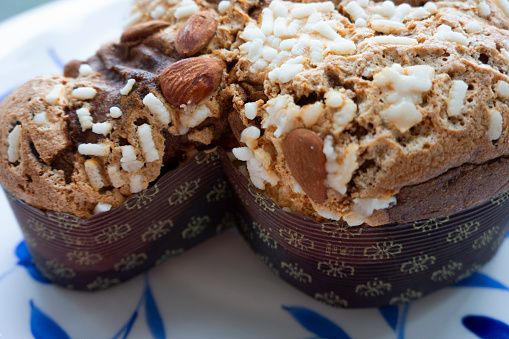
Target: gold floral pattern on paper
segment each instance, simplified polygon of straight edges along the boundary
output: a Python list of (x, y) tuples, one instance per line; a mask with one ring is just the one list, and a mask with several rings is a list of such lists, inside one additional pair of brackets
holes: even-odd
[(77, 217), (66, 213), (60, 212), (48, 212), (47, 215), (48, 218), (57, 224), (57, 226), (64, 229), (68, 231), (71, 231), (80, 226), (80, 219)]
[(254, 238), (254, 233), (252, 228), (248, 222), (243, 218), (240, 216), (239, 215), (237, 219), (239, 223), (239, 225), (238, 226), (240, 231), (244, 236), (245, 238), (249, 240), (253, 240)]
[(343, 262), (330, 260), (326, 261), (322, 261), (318, 262), (317, 269), (324, 273), (328, 276), (343, 278), (347, 278), (349, 276), (354, 276), (355, 270), (353, 266), (348, 265)]
[(456, 243), (467, 239), (475, 233), (479, 228), (481, 224), (477, 221), (472, 221), (465, 224), (459, 226), (454, 230), (448, 234), (447, 238), (447, 242)]
[(329, 235), (330, 237), (334, 238), (345, 239), (349, 239), (353, 237), (361, 235), (363, 230), (362, 228), (348, 226), (346, 223), (326, 223), (321, 226), (322, 231)]
[(105, 243), (110, 244), (122, 239), (131, 231), (131, 225), (127, 224), (115, 225), (108, 228), (102, 232), (94, 238), (97, 244), (101, 244)]
[(495, 239), (495, 240), (492, 244), (491, 249), (493, 252), (497, 251), (506, 238), (507, 230), (503, 232)]
[(486, 246), (490, 243), (492, 243), (496, 236), (499, 232), (500, 231), (500, 227), (498, 226), (494, 226), (481, 234), (474, 242), (472, 246), (475, 249), (480, 249)]
[(73, 262), (78, 265), (85, 266), (89, 266), (97, 264), (103, 260), (103, 259), (102, 255), (96, 253), (92, 253), (87, 251), (81, 251), (75, 250), (75, 251), (67, 253), (67, 259), (71, 262)]
[(262, 225), (255, 221), (252, 224), (255, 231), (258, 236), (269, 248), (276, 249), (277, 247), (277, 243), (272, 237), (270, 234), (271, 229), (270, 227), (267, 231), (266, 229), (262, 227)]
[(413, 228), (417, 230), (419, 230), (423, 232), (428, 232), (439, 229), (439, 226), (449, 221), (450, 219), (451, 218), (447, 217), (442, 219), (437, 218), (433, 218), (429, 219), (422, 223), (418, 222), (413, 223)]
[(423, 296), (422, 292), (416, 291), (409, 288), (406, 292), (400, 294), (400, 296), (394, 297), (390, 300), (390, 305), (394, 305), (413, 302), (419, 299)]
[(250, 184), (248, 184), (248, 191), (251, 195), (253, 198), (255, 203), (265, 211), (275, 212), (276, 208), (276, 204), (272, 201), (259, 192)]
[(450, 260), (448, 264), (443, 266), (442, 267), (442, 268), (432, 273), (431, 278), (432, 281), (437, 282), (442, 282), (453, 278), (461, 273), (461, 272), (463, 268), (463, 264), (460, 262), (456, 262), (452, 260)]
[(153, 225), (148, 227), (146, 232), (142, 234), (141, 238), (143, 242), (155, 241), (163, 237), (169, 233), (174, 225), (172, 220), (168, 219), (169, 220), (164, 220), (153, 223)]
[(59, 232), (60, 236), (64, 243), (68, 246), (82, 246), (85, 242), (83, 238), (73, 235), (72, 235), (66, 232)]
[[(44, 269), (40, 271), (44, 271), (45, 275), (51, 279), (52, 278), (71, 279), (75, 277), (76, 275), (75, 271), (71, 268), (64, 265), (64, 264), (60, 263), (55, 260), (49, 260), (44, 263)], [(40, 268), (39, 265), (38, 268)]]
[(390, 292), (392, 288), (392, 283), (387, 283), (377, 278), (376, 277), (373, 281), (369, 281), (364, 284), (360, 284), (356, 286), (355, 291), (358, 295), (365, 297), (376, 297), (385, 295), (385, 293)]
[(293, 264), (291, 263), (281, 262), (281, 269), (284, 270), (287, 275), (298, 281), (302, 283), (310, 283), (312, 282), (312, 278), (309, 274), (305, 273), (303, 269), (299, 267), (298, 263)]
[(41, 222), (32, 218), (28, 218), (26, 222), (27, 225), (36, 235), (38, 237), (45, 240), (52, 240), (56, 238), (55, 234), (52, 230), (48, 229), (48, 227)]
[(420, 272), (426, 271), (429, 267), (435, 263), (437, 257), (426, 255), (422, 255), (414, 257), (409, 261), (402, 264), (400, 270), (402, 273), (413, 274)]
[(256, 253), (256, 255), (260, 261), (268, 267), (275, 275), (279, 277), (279, 272), (278, 270), (272, 262), (271, 262), (269, 257), (268, 256), (264, 256), (258, 253)]
[(496, 197), (491, 199), (491, 202), (496, 205), (500, 206), (505, 203), (505, 202), (509, 200), (509, 191), (507, 191)]
[(142, 209), (148, 207), (150, 204), (159, 193), (159, 188), (156, 183), (150, 188), (139, 193), (135, 194), (124, 202), (124, 206), (129, 210), (138, 209)]
[(402, 252), (403, 245), (399, 244), (395, 244), (393, 240), (389, 242), (380, 242), (373, 245), (364, 249), (364, 256), (368, 257), (374, 260), (379, 260), (388, 259), (397, 255)]
[(314, 297), (316, 300), (321, 302), (327, 305), (338, 308), (339, 307), (344, 307), (344, 308), (348, 307), (348, 301), (344, 299), (343, 299), (333, 291), (332, 291), (325, 293), (321, 294), (319, 293), (315, 293)]
[(181, 248), (180, 249), (166, 250), (164, 254), (157, 260), (156, 259), (155, 265), (160, 265), (168, 260), (173, 257), (175, 257), (183, 253), (185, 249)]
[(206, 230), (209, 225), (211, 221), (210, 217), (208, 216), (196, 217), (193, 216), (187, 226), (182, 232), (182, 238), (184, 239), (188, 239), (193, 238), (199, 235), (204, 231)]
[(192, 197), (195, 194), (199, 187), (200, 179), (196, 179), (185, 183), (178, 188), (169, 196), (168, 201), (171, 207), (173, 206), (181, 204)]
[(4, 192), (9, 200), (12, 201), (17, 201), (19, 200), (15, 195), (8, 191), (4, 189)]
[(105, 278), (99, 276), (92, 282), (86, 285), (87, 290), (91, 291), (95, 291), (102, 290), (115, 285), (119, 284), (121, 282), (117, 279), (113, 279)]
[(230, 228), (234, 228), (237, 224), (235, 218), (233, 214), (228, 212), (225, 212), (225, 213), (221, 219), (220, 223), (216, 226), (216, 233), (219, 233), (225, 230)]
[(211, 151), (213, 152), (202, 152), (195, 156), (196, 163), (201, 165), (202, 164), (207, 164), (215, 162), (217, 162), (220, 158), (219, 152), (215, 151)]
[(328, 256), (336, 257), (337, 258), (340, 256), (350, 256), (354, 254), (355, 254), (355, 248), (351, 247), (334, 245), (328, 242), (326, 243), (325, 254)]
[(463, 273), (459, 275), (458, 276), (455, 281), (456, 282), (458, 282), (464, 279), (469, 277), (474, 273), (481, 269), (482, 267), (482, 265), (478, 264), (473, 264), (472, 266)]
[(286, 229), (280, 229), (279, 232), (280, 235), (289, 245), (304, 251), (309, 250), (314, 248), (314, 242), (305, 237), (306, 236), (297, 232)]
[(230, 197), (232, 196), (232, 193), (229, 186), (228, 182), (226, 180), (222, 180), (215, 183), (211, 190), (207, 193), (206, 198), (209, 203), (213, 202), (217, 202)]
[(138, 254), (135, 253), (124, 256), (119, 262), (114, 265), (115, 270), (120, 272), (124, 272), (132, 270), (144, 264), (148, 258), (146, 253), (140, 253)]

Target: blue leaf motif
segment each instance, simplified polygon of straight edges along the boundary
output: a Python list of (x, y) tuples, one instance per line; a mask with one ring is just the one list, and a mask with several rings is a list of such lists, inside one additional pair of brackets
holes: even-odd
[(390, 327), (391, 327), (395, 332), (398, 324), (399, 312), (399, 307), (397, 306), (386, 306), (384, 307), (380, 307), (379, 310), (382, 315)]
[(328, 319), (321, 315), (313, 311), (303, 307), (292, 307), (282, 306), (282, 308), (288, 312), (307, 330), (318, 336), (319, 338), (328, 339), (350, 339), (350, 337), (337, 325)]
[(58, 67), (63, 69), (65, 67), (65, 63), (62, 60), (58, 55), (54, 47), (49, 47), (47, 50), (47, 52), (49, 56), (52, 60)]
[(148, 279), (146, 279), (145, 298), (145, 308), (146, 320), (152, 335), (156, 339), (165, 339), (166, 337), (164, 325), (161, 316), (149, 285), (148, 283)]
[(509, 290), (509, 288), (497, 281), (482, 273), (476, 272), (469, 277), (462, 280), (451, 286), (454, 287), (478, 287), (498, 289), (505, 290)]
[(114, 339), (120, 338), (121, 335), (123, 339), (126, 339), (130, 333), (130, 332), (136, 320), (138, 315), (138, 311), (136, 310), (133, 314), (129, 320), (119, 331), (113, 338)]
[(509, 338), (509, 326), (503, 322), (486, 316), (480, 316), (468, 315), (470, 316), (465, 316), (462, 320), (463, 325), (472, 332), (478, 336), (483, 339), (496, 339)]
[(34, 305), (33, 300), (30, 301), (31, 311), (31, 317), (30, 322), (32, 335), (33, 335), (35, 339), (69, 339), (69, 337), (65, 331), (53, 320)]
[(51, 281), (41, 274), (34, 264), (31, 256), (26, 245), (25, 241), (21, 241), (15, 250), (15, 254), (18, 258), (18, 265), (25, 267), (32, 278), (39, 282), (47, 284), (51, 284)]

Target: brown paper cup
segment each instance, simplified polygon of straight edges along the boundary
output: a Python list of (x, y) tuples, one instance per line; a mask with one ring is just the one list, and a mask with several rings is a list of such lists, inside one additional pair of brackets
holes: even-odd
[(214, 150), (209, 152), (201, 152), (183, 166), (164, 175), (150, 188), (131, 197), (120, 207), (84, 220), (65, 213), (46, 213), (30, 206), (7, 192), (8, 199), (24, 235), (27, 246), (37, 268), (49, 279), (55, 283), (71, 289), (86, 290), (99, 290), (124, 281), (157, 265), (216, 234), (225, 228), (235, 224), (225, 207), (231, 205), (232, 194), (229, 183), (222, 168), (220, 151)]
[(274, 273), (294, 287), (318, 300), (335, 307), (376, 307), (411, 302), (469, 276), (480, 268), (492, 258), (506, 236), (509, 224), (509, 192), (500, 195), (474, 208), (444, 218), (424, 220), (405, 224), (391, 224), (375, 227), (364, 226), (352, 227), (340, 222), (320, 223), (298, 214), (283, 211), (272, 201), (257, 191), (239, 171), (230, 164), (225, 163), (225, 169), (238, 198), (236, 218), (239, 229), (256, 254)]

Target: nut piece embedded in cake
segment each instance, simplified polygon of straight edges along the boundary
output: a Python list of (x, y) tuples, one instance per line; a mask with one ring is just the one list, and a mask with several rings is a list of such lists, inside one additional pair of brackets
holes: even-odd
[(325, 170), (326, 157), (322, 150), (324, 145), (322, 139), (313, 131), (306, 129), (296, 129), (288, 134), (283, 141), (283, 150), (286, 161), (292, 174), (307, 195), (317, 203), (322, 203), (327, 199), (326, 188), (324, 184), (326, 177), (326, 168)]
[(131, 42), (135, 41), (140, 40), (155, 33), (160, 30), (168, 26), (169, 26), (169, 22), (158, 20), (155, 20), (147, 22), (141, 23), (130, 27), (125, 30), (121, 37), (120, 42)]
[(192, 15), (187, 21), (184, 27), (179, 30), (175, 43), (175, 47), (178, 53), (183, 57), (188, 57), (197, 53), (209, 44), (216, 32), (218, 23), (214, 18), (213, 14), (209, 12), (201, 12)]
[(173, 64), (164, 70), (160, 77), (160, 84), (164, 98), (173, 105), (178, 106), (188, 104), (196, 104), (208, 96), (218, 88), (221, 82), (223, 71), (226, 66), (222, 60), (209, 57), (195, 57), (181, 60)]

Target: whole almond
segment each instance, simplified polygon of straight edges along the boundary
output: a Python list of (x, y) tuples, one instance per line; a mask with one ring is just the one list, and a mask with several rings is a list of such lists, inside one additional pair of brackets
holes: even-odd
[(164, 70), (160, 77), (160, 84), (163, 95), (167, 101), (174, 105), (179, 106), (183, 104), (196, 104), (205, 98), (217, 89), (221, 82), (223, 71), (226, 66), (222, 60), (216, 58), (206, 57), (194, 57), (181, 60), (171, 65)]
[(217, 27), (217, 22), (211, 12), (200, 12), (192, 15), (187, 21), (184, 27), (181, 28), (178, 33), (175, 42), (175, 47), (178, 53), (183, 57), (188, 57), (194, 55), (208, 45), (216, 33)]
[(127, 28), (123, 33), (120, 39), (121, 42), (131, 42), (143, 39), (151, 35), (168, 26), (170, 23), (165, 21), (159, 20), (153, 20), (147, 22), (141, 23)]
[(322, 139), (313, 131), (306, 129), (296, 129), (288, 134), (283, 141), (283, 152), (288, 166), (295, 179), (309, 197), (317, 203), (323, 203), (327, 198), (325, 183), (326, 175), (325, 162), (326, 164), (326, 157), (323, 151), (324, 144)]

